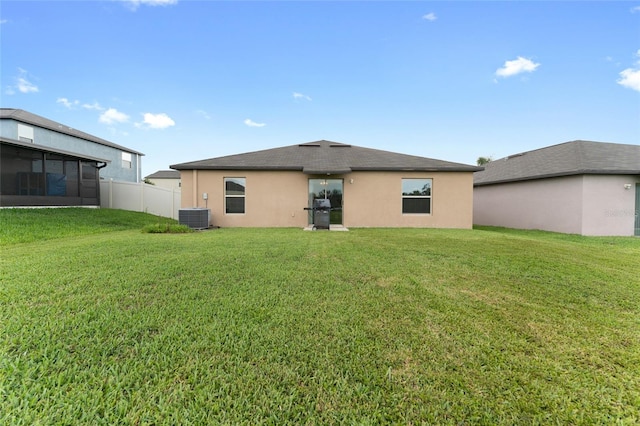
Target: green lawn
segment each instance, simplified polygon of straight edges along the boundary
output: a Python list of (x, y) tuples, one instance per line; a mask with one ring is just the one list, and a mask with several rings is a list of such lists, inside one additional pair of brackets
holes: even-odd
[(640, 420), (640, 238), (593, 238), (490, 228), (468, 230), (402, 229), (353, 229), (349, 232), (304, 232), (299, 229), (222, 229), (184, 234), (145, 234), (140, 229), (161, 220), (144, 214), (107, 210), (62, 209), (58, 210), (0, 210), (0, 425), (113, 424), (509, 424), (638, 424)]

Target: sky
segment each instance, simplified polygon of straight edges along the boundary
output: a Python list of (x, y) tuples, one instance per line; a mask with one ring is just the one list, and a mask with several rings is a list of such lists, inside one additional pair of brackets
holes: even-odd
[(497, 158), (573, 140), (589, 140), (640, 145), (640, 1), (404, 1), (223, 1), (189, 0), (22, 1), (3, 0), (0, 6), (0, 107), (23, 109), (145, 154), (142, 160), (143, 177), (174, 164), (325, 139), (348, 144), (474, 165), (479, 156)]

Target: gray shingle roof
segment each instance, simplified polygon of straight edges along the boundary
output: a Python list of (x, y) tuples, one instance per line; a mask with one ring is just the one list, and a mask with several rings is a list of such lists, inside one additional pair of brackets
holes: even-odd
[(83, 139), (96, 143), (118, 149), (126, 152), (140, 155), (144, 154), (117, 144), (67, 126), (21, 109), (5, 108), (0, 108), (0, 119), (12, 119), (23, 123), (41, 127), (49, 130)]
[(180, 179), (180, 172), (176, 170), (161, 170), (156, 172), (145, 177), (145, 179)]
[(631, 145), (577, 140), (509, 156), (486, 164), (485, 169), (474, 174), (474, 185), (476, 186), (553, 177), (587, 174), (611, 174), (618, 175), (625, 174), (640, 175), (640, 145)]
[(341, 174), (353, 171), (466, 171), (471, 172), (483, 169), (479, 167), (416, 156), (409, 155), (349, 145), (325, 140), (301, 144), (209, 159), (172, 165), (170, 167), (177, 170), (207, 169), (212, 170), (297, 170), (309, 174)]

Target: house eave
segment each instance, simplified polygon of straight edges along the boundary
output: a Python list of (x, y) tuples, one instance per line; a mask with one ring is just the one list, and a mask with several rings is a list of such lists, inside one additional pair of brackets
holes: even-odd
[(480, 182), (474, 182), (474, 187), (494, 185), (498, 184), (513, 183), (527, 181), (537, 180), (561, 177), (565, 177), (583, 175), (640, 175), (640, 170), (578, 170), (580, 171), (549, 174), (505, 179)]
[(334, 175), (347, 174), (352, 172), (352, 168), (335, 168), (327, 169), (308, 167), (304, 167), (302, 170), (304, 174), (313, 175)]
[(174, 170), (184, 171), (187, 170), (240, 170), (263, 171), (302, 171), (302, 167), (280, 166), (225, 166), (215, 165), (217, 166), (205, 165), (195, 165), (179, 164), (175, 164), (168, 167)]
[(454, 167), (450, 168), (416, 167), (355, 167), (333, 168), (298, 167), (288, 166), (223, 166), (175, 164), (168, 166), (172, 169), (181, 171), (186, 170), (240, 170), (263, 171), (301, 171), (305, 174), (314, 175), (327, 175), (346, 174), (357, 171), (378, 172), (390, 171), (395, 172), (473, 172), (485, 170), (481, 167)]
[(408, 172), (475, 172), (485, 170), (481, 167), (476, 167), (470, 166), (468, 167), (351, 167), (352, 171), (385, 171)]

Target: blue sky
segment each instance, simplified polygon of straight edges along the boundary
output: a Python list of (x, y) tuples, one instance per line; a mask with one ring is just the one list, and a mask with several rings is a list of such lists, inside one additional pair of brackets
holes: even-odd
[(1, 106), (24, 109), (146, 154), (143, 160), (143, 176), (172, 164), (323, 139), (474, 165), (478, 156), (503, 156), (577, 139), (640, 144), (640, 2), (545, 1), (513, 2), (254, 1), (143, 0), (133, 1), (2, 1), (0, 8)]

